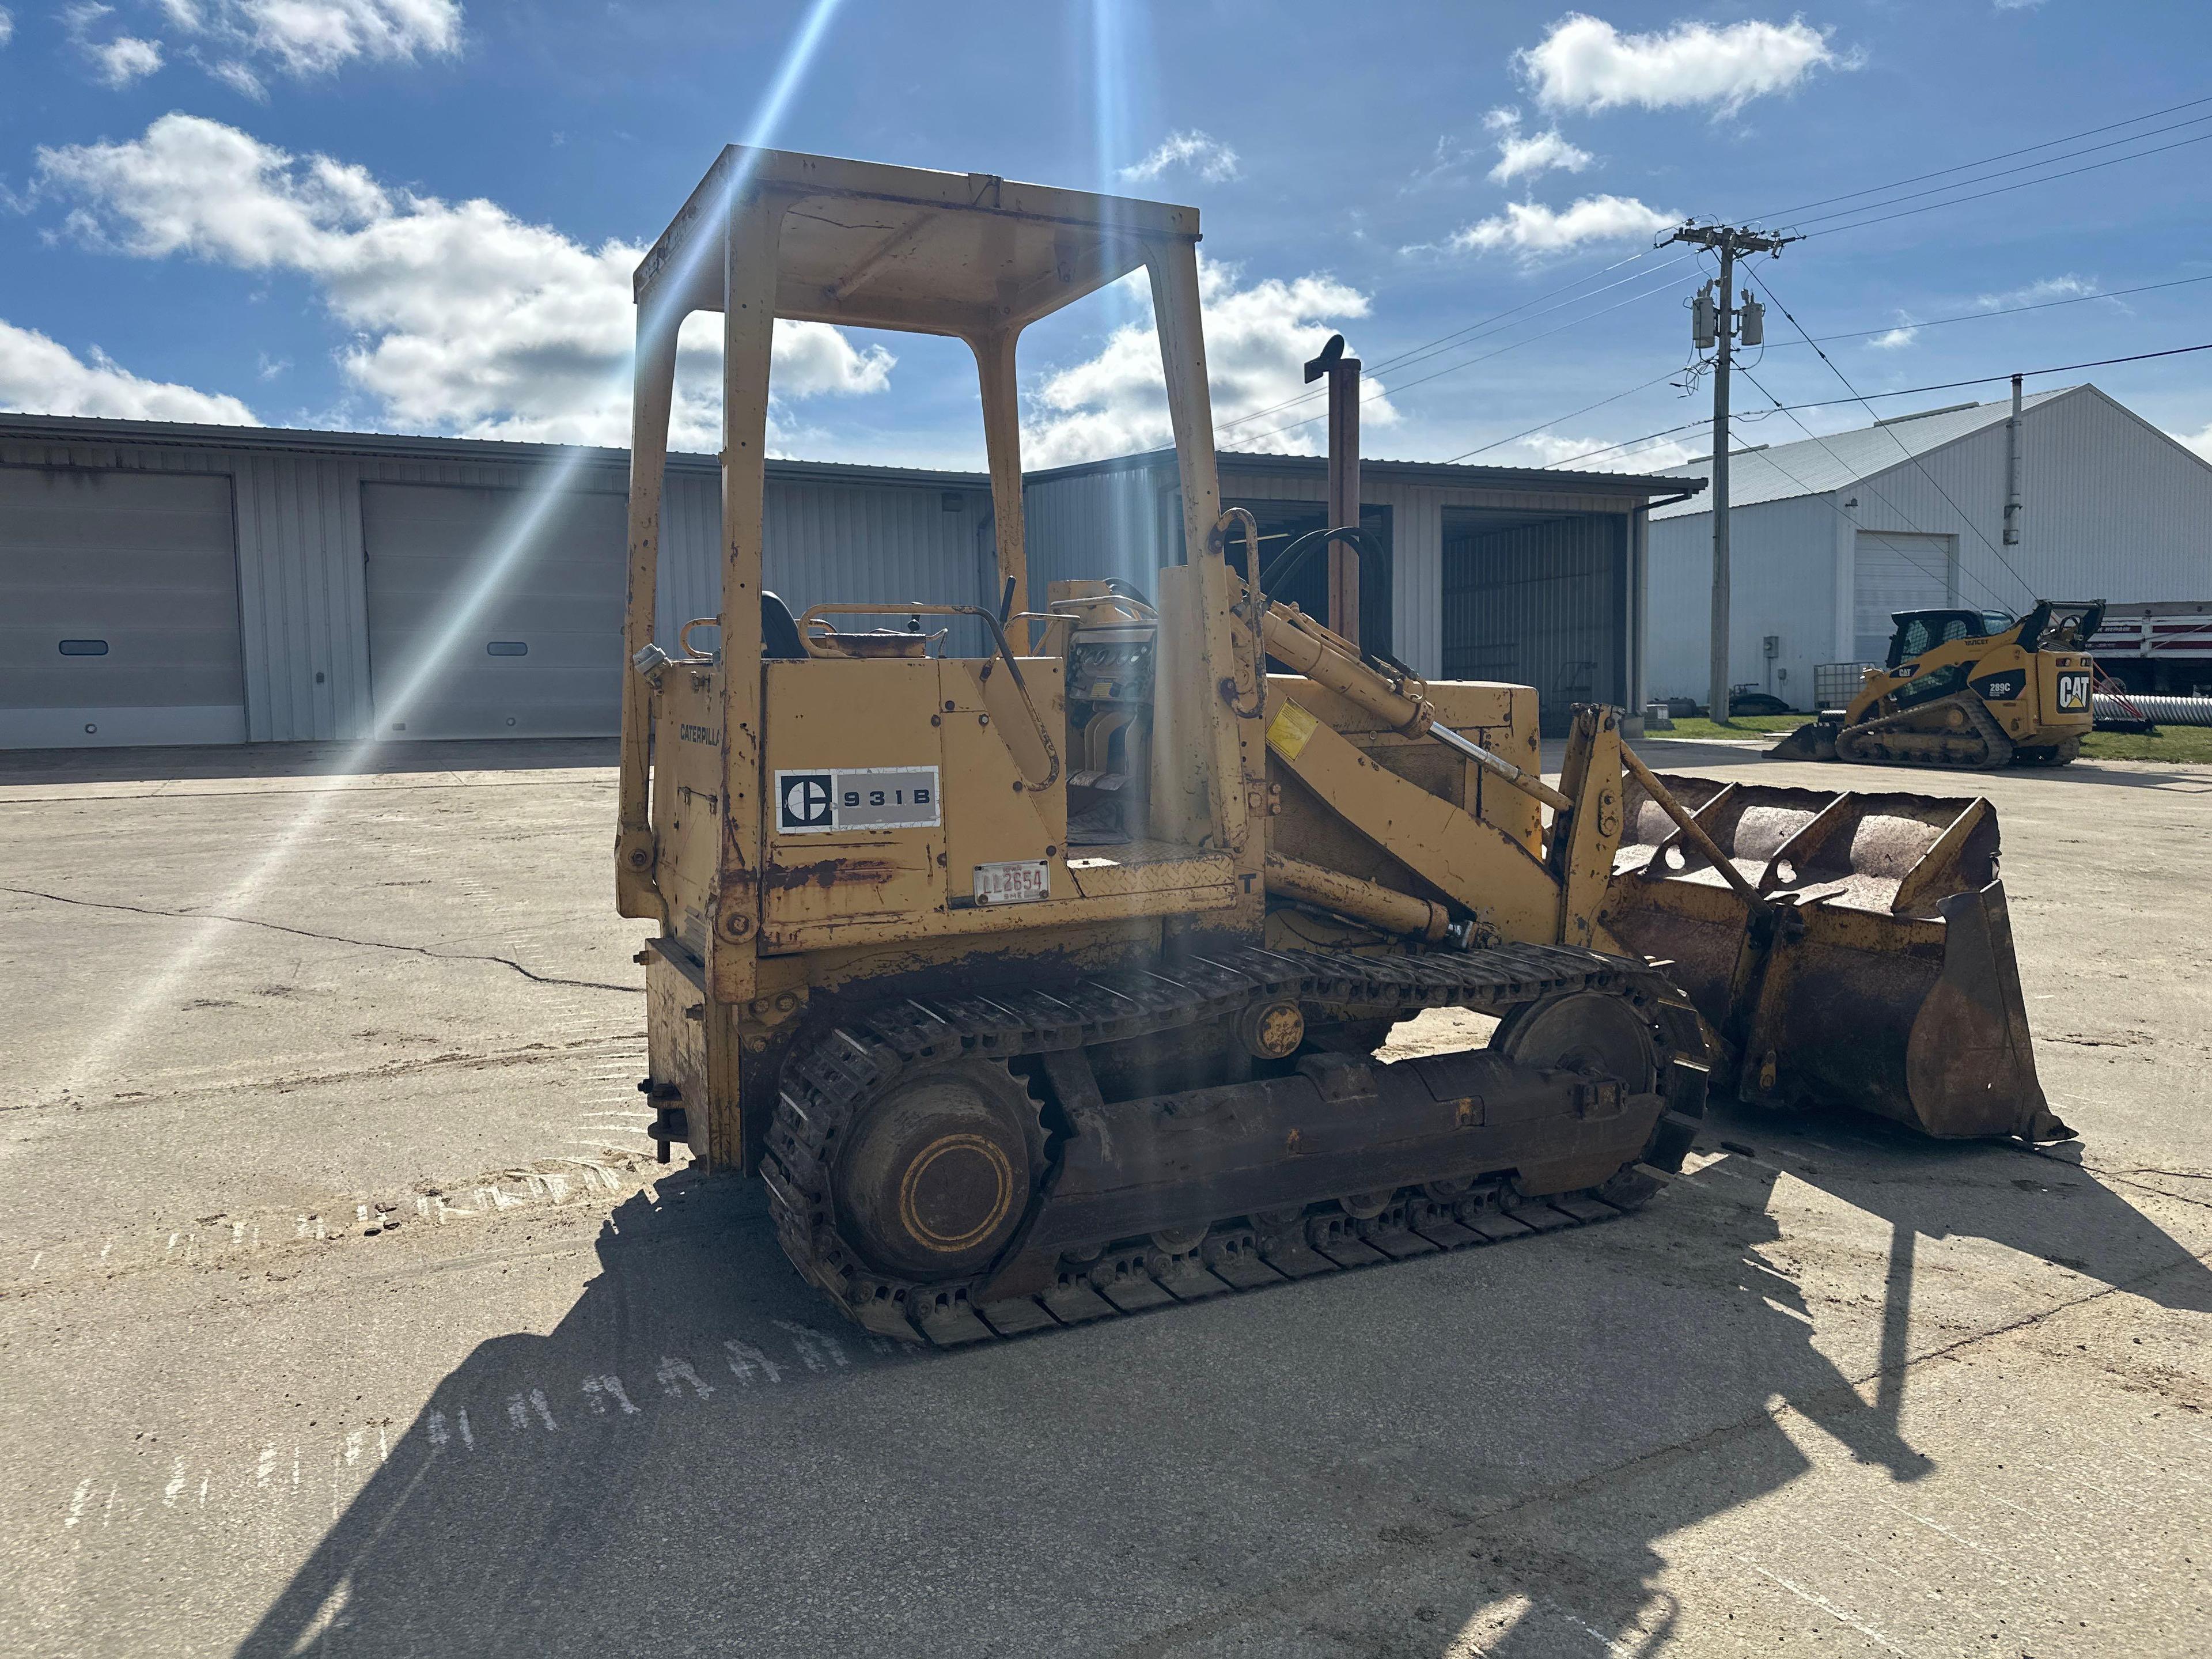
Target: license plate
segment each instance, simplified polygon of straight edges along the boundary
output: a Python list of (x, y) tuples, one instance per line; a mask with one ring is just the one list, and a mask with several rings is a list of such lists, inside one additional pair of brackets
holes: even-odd
[(986, 863), (975, 866), (973, 896), (977, 904), (1005, 904), (1042, 901), (1049, 898), (1048, 864), (1043, 860)]
[(2057, 678), (2057, 707), (2062, 710), (2076, 711), (2088, 708), (2091, 705), (2091, 676), (2086, 672), (2060, 673)]

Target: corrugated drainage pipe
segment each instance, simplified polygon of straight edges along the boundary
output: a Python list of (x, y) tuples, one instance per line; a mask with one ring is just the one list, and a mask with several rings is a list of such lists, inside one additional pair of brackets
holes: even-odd
[(2130, 719), (2136, 712), (2154, 723), (2212, 727), (2212, 697), (2158, 696), (2130, 693), (2125, 698), (2099, 695), (2092, 700), (2096, 716), (2110, 719)]

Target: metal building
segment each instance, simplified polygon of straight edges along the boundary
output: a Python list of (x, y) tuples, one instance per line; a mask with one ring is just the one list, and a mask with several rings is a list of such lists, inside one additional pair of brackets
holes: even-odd
[[(628, 457), (625, 450), (0, 414), (0, 747), (603, 735), (617, 726)], [(1646, 505), (1699, 485), (1679, 479), (1371, 461), (1363, 465), (1364, 521), (1389, 555), (1363, 565), (1363, 638), (1426, 674), (1535, 684), (1555, 725), (1573, 700), (1639, 705)], [(771, 460), (766, 526), (768, 580), (795, 610), (833, 600), (995, 603), (995, 553), (988, 479), (979, 474)], [(1025, 490), (1032, 594), (1059, 576), (1119, 574), (1142, 586), (1178, 551), (1173, 457), (1165, 452), (1033, 474)], [(712, 456), (670, 457), (657, 625), (663, 638), (718, 606), (720, 471)], [(1224, 503), (1249, 507), (1261, 524), (1264, 561), (1322, 520), (1326, 466), (1319, 458), (1223, 455)], [(1318, 610), (1323, 562), (1316, 558), (1285, 596)]]
[[(1362, 645), (1389, 652), (1425, 677), (1500, 680), (1537, 687), (1547, 733), (1564, 730), (1572, 701), (1601, 701), (1635, 708), (1642, 705), (1641, 615), (1647, 515), (1652, 501), (1694, 494), (1704, 483), (1679, 478), (1367, 459), (1361, 465), (1362, 523), (1389, 552), (1381, 569), (1362, 563)], [(1032, 588), (1056, 577), (1116, 575), (1142, 586), (1170, 554), (1181, 511), (1173, 452), (1161, 451), (1031, 474), (1024, 489)], [(1223, 505), (1252, 510), (1262, 532), (1262, 568), (1297, 536), (1323, 526), (1326, 466), (1320, 458), (1223, 453), (1218, 458)], [(1279, 595), (1320, 613), (1324, 568), (1316, 558)]]
[[(618, 728), (628, 452), (517, 443), (0, 415), (0, 748), (292, 740), (606, 735)], [(972, 602), (994, 569), (988, 486), (975, 474), (770, 461), (766, 532), (769, 580), (797, 611), (816, 602), (896, 599)], [(720, 479), (714, 457), (671, 456), (658, 602), (662, 634), (716, 609)], [(448, 637), (463, 599), (489, 583), (461, 637)]]
[[(1771, 691), (1799, 709), (1814, 707), (1820, 678), (1856, 686), (1856, 672), (1819, 669), (1881, 659), (1897, 611), (1948, 605), (2021, 613), (2039, 599), (2185, 599), (2203, 589), (2212, 562), (2212, 466), (2092, 385), (2027, 397), (2016, 437), (2020, 540), (2004, 543), (2010, 399), (1902, 415), (1855, 431), (1731, 452), (1730, 682)], [(1695, 499), (1658, 507), (1652, 513), (1647, 661), (1650, 694), (1704, 699), (1707, 684), (1712, 520)], [(1682, 475), (1710, 472), (1710, 457), (1676, 469)]]

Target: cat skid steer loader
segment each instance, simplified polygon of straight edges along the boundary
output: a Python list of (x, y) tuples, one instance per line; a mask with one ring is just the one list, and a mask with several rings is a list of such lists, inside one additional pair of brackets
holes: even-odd
[[(706, 1167), (758, 1176), (789, 1260), (851, 1320), (897, 1339), (956, 1345), (1608, 1218), (1643, 1204), (1681, 1164), (1711, 1087), (1872, 1109), (1938, 1135), (2058, 1135), (2037, 1084), (1996, 871), (1996, 825), (1986, 803), (1766, 789), (1656, 778), (1623, 743), (1616, 710), (1578, 708), (1557, 787), (1539, 776), (1536, 694), (1515, 684), (1425, 684), (1262, 591), (1250, 516), (1220, 508), (1191, 209), (957, 174), (729, 149), (641, 265), (617, 884), (621, 913), (659, 925), (647, 950), (650, 1133)], [(1003, 604), (817, 605), (797, 618), (763, 587), (763, 465), (773, 323), (779, 317), (955, 336), (978, 362)], [(1134, 271), (1150, 281), (1180, 473), (1178, 545), (1149, 592), (1106, 579), (1054, 583), (1039, 609), (1027, 597), (1014, 345), (1027, 324)], [(720, 313), (725, 346), (722, 556), (717, 643), (653, 638), (657, 559), (678, 325), (694, 310)], [(1385, 1063), (1375, 1054), (1395, 1024), (1434, 1008), (1493, 1017), (1480, 1047)]]
[(1867, 669), (1861, 689), (1844, 709), (1829, 711), (1792, 732), (1769, 752), (1777, 758), (1854, 761), (1966, 769), (2068, 765), (2079, 755), (2081, 740), (2093, 728), (2094, 664), (2086, 649), (2102, 621), (2103, 602), (2041, 602), (2023, 618), (1956, 608), (1898, 612), (1886, 664)]

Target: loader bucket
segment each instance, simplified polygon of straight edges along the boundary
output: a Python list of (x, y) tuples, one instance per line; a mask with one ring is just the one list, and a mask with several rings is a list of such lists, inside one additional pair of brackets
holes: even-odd
[(1816, 720), (1799, 726), (1778, 741), (1767, 753), (1769, 758), (1815, 761), (1834, 761), (1837, 757), (1835, 738), (1837, 727), (1832, 724)]
[(1663, 775), (1660, 781), (1685, 805), (1765, 903), (1742, 898), (1638, 784), (1627, 780), (1626, 817), (1601, 921), (1625, 948), (1662, 963), (1723, 1041), (1715, 1080), (1747, 1099), (1790, 1101), (1875, 1112), (1936, 1138), (2014, 1136), (2040, 1142), (2071, 1135), (2049, 1109), (2037, 1078), (2002, 883), (1997, 878), (1998, 824), (1990, 802), (1899, 793), (1839, 793)]

